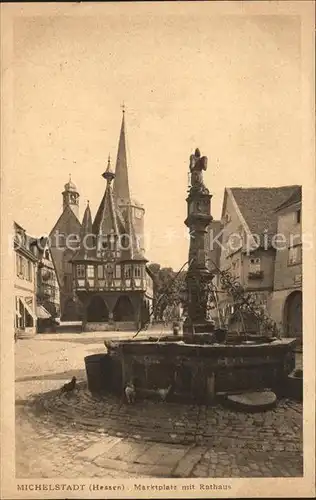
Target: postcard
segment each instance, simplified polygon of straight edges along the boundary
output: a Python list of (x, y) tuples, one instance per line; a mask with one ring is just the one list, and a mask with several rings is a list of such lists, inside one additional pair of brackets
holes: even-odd
[(1, 159), (1, 451), (2, 499), (127, 498), (187, 498), (314, 497), (315, 493), (315, 70), (315, 2), (309, 1), (5, 3), (1, 5)]

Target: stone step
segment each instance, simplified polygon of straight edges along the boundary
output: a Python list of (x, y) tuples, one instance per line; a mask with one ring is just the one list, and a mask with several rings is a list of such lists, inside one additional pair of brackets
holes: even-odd
[(270, 409), (276, 407), (277, 398), (275, 394), (271, 391), (264, 391), (262, 392), (249, 392), (227, 396), (227, 401), (233, 406), (237, 409), (248, 411), (261, 411)]

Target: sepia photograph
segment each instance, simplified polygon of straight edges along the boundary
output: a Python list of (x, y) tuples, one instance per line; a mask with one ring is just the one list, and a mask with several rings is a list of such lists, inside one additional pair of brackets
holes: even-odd
[(1, 317), (2, 476), (6, 485), (1, 498), (96, 498), (183, 497), (314, 496), (315, 490), (315, 228), (314, 101), (314, 1), (199, 2), (140, 2), (3, 4), (2, 63), (1, 192), (2, 214)]

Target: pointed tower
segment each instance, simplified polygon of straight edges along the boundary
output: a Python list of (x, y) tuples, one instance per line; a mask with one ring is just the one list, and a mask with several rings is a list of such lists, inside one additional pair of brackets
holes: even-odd
[(63, 212), (68, 205), (72, 210), (78, 219), (79, 217), (79, 193), (76, 186), (72, 181), (71, 178), (71, 174), (69, 174), (69, 181), (65, 184), (64, 189), (62, 193), (63, 199)]
[(99, 219), (94, 228), (97, 240), (97, 257), (108, 260), (114, 260), (118, 255), (118, 240), (119, 234), (116, 210), (113, 196), (112, 183), (115, 177), (115, 173), (111, 170), (111, 161), (109, 155), (107, 169), (101, 176), (107, 181), (105, 193), (99, 211)]
[(95, 238), (92, 232), (92, 219), (89, 201), (88, 202), (84, 214), (80, 234), (80, 248), (76, 253), (72, 260), (73, 261), (89, 260), (95, 258)]
[(122, 118), (115, 172), (115, 177), (113, 189), (114, 200), (115, 204), (121, 212), (127, 226), (132, 224), (134, 233), (134, 237), (138, 242), (142, 253), (145, 253), (144, 234), (144, 219), (145, 211), (143, 205), (133, 198), (131, 198), (128, 174), (126, 138), (125, 109), (123, 106)]
[(127, 157), (126, 150), (126, 141), (125, 118), (125, 109), (123, 108), (122, 120), (119, 140), (118, 149), (115, 172), (115, 179), (113, 187), (113, 191), (115, 200), (118, 205), (127, 205), (130, 200), (130, 195), (128, 175)]

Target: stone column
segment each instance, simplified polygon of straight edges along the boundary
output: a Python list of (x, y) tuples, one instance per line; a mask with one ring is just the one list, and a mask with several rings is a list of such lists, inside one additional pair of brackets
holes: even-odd
[(214, 276), (207, 270), (206, 261), (207, 250), (206, 245), (206, 236), (207, 228), (212, 220), (211, 211), (211, 196), (203, 181), (202, 170), (206, 170), (207, 160), (206, 156), (201, 158), (199, 150), (196, 150), (195, 154), (190, 156), (191, 184), (192, 184), (187, 199), (187, 216), (185, 223), (190, 232), (189, 263), (189, 267), (186, 280), (188, 297), (188, 317), (183, 326), (184, 335), (189, 335), (192, 337), (196, 334), (210, 334), (213, 330), (213, 323), (207, 320), (208, 285)]

